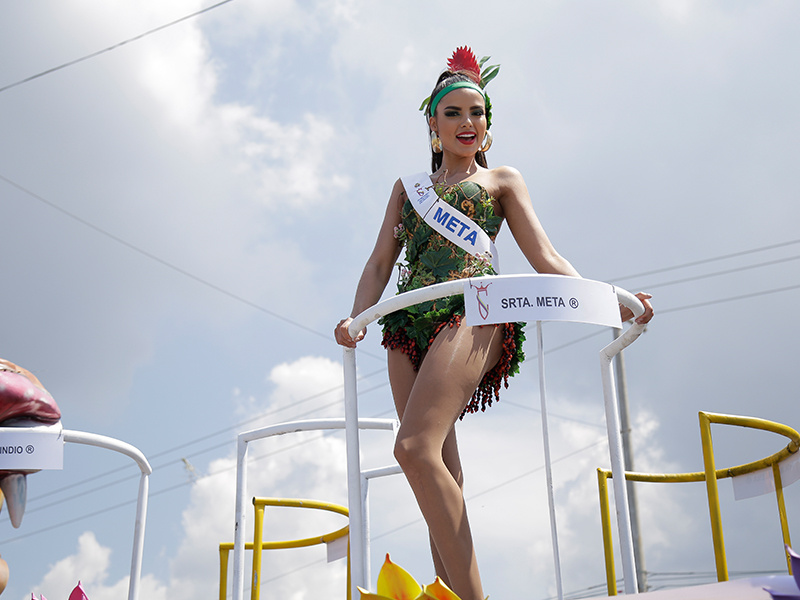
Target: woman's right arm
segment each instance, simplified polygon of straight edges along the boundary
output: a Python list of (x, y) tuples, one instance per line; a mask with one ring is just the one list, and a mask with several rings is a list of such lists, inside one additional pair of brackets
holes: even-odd
[(398, 180), (394, 186), (374, 248), (365, 266), (359, 281), (352, 310), (349, 317), (341, 320), (334, 330), (335, 340), (342, 346), (354, 348), (357, 342), (363, 339), (367, 329), (362, 330), (354, 338), (349, 335), (348, 328), (354, 317), (378, 302), (388, 282), (400, 253), (401, 247), (394, 235), (395, 228), (401, 223), (401, 211), (405, 196), (401, 182)]

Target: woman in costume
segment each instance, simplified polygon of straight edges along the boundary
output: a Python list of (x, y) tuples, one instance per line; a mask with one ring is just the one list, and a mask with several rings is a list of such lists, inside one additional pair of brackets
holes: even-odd
[[(463, 414), (483, 410), (499, 397), (499, 389), (519, 368), (524, 337), (521, 323), (469, 327), (461, 322), (464, 311), (463, 296), (459, 295), (420, 304), (391, 314), (380, 320), (383, 326), (383, 345), (388, 349), (388, 369), (393, 396), (401, 424), (395, 446), (395, 455), (407, 478), (428, 526), (436, 574), (463, 600), (484, 600), (463, 494), (463, 478), (454, 425)], [(483, 86), (498, 73), (499, 66), (482, 70), (471, 49), (457, 48), (424, 106), (431, 137), (433, 173), (426, 182), (450, 207), (460, 211), (459, 222), (473, 222), (493, 241), (505, 220), (521, 250), (536, 272), (580, 277), (574, 267), (554, 249), (535, 213), (523, 178), (513, 167), (487, 168), (485, 153), (491, 144), (491, 104)], [(473, 255), (432, 228), (407, 199), (415, 190), (406, 177), (395, 182), (378, 237), (359, 282), (351, 315), (338, 323), (334, 333), (338, 344), (352, 348), (365, 336), (365, 329), (352, 338), (347, 329), (354, 317), (379, 301), (396, 264), (399, 268), (398, 293), (449, 280), (494, 274), (494, 248)], [(654, 315), (646, 294), (638, 294), (646, 309), (636, 322), (647, 323)], [(405, 262), (396, 263), (404, 248)], [(623, 320), (633, 316), (624, 308)]]

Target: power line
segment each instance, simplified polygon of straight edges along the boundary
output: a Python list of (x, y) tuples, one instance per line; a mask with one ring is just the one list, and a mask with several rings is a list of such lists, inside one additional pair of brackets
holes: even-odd
[[(259, 414), (217, 431), (151, 455), (150, 460), (181, 450), (193, 444), (210, 439), (233, 430), (240, 430), (243, 426), (298, 406), (323, 395), (343, 389), (343, 385), (339, 385), (317, 393), (295, 402), (293, 404)], [(102, 473), (39, 495), (29, 501), (34, 503), (43, 499), (115, 474), (119, 472), (120, 468), (115, 468)], [(83, 491), (67, 498), (62, 498), (58, 503), (75, 498), (139, 477), (138, 472), (90, 490)], [(307, 412), (294, 415), (291, 420), (297, 420), (324, 409), (341, 404), (338, 400), (326, 405), (317, 407)], [(197, 451), (185, 455), (185, 457), (193, 457), (231, 444), (229, 439), (224, 442), (210, 447), (205, 447)], [(388, 381), (360, 391), (362, 395), (388, 386)], [(154, 472), (165, 467), (178, 463), (181, 459), (175, 459), (162, 464), (153, 466)], [(375, 375), (383, 373), (385, 369), (381, 369), (358, 378), (363, 381)], [(34, 508), (28, 512), (34, 512), (52, 506), (48, 505)]]
[[(72, 219), (118, 243), (184, 276), (210, 288), (230, 298), (329, 341), (333, 340), (332, 336), (313, 329), (231, 292), (167, 261), (152, 253), (139, 247), (77, 215), (6, 177), (0, 173), (0, 179), (24, 193)], [(726, 259), (780, 248), (800, 243), (800, 238), (783, 242), (690, 262), (617, 278), (613, 282), (647, 275), (661, 273)], [(650, 287), (662, 287), (690, 281), (695, 281), (717, 276), (781, 263), (800, 258), (799, 255), (756, 264), (668, 282), (657, 283)], [(799, 286), (791, 286), (772, 290), (668, 309), (658, 309), (659, 315), (725, 302), (792, 290)], [(597, 332), (547, 350), (549, 354), (601, 334)], [(362, 354), (378, 359), (380, 357), (361, 349)]]
[[(9, 543), (35, 536), (42, 533), (48, 533), (53, 529), (62, 527), (100, 515), (113, 510), (134, 504), (136, 500), (129, 500), (106, 507), (51, 525), (39, 530), (29, 531), (11, 538), (0, 540), (0, 544)], [(293, 444), (252, 457), (248, 461), (248, 465), (290, 450), (312, 443), (336, 432), (334, 431), (325, 431)], [(193, 484), (198, 480), (217, 476), (235, 469), (237, 465), (233, 465), (208, 474), (197, 477), (196, 480), (187, 480), (149, 493), (148, 498), (150, 499)], [(113, 482), (95, 489), (78, 494), (26, 512), (27, 514), (55, 506), (62, 506), (65, 501), (71, 500), (106, 488), (110, 485), (139, 478), (141, 474), (136, 474)], [(364, 392), (370, 391), (385, 386), (381, 385)], [(183, 462), (181, 458), (174, 462)]]
[(659, 314), (664, 314), (687, 310), (744, 299), (748, 299), (778, 293), (800, 289), (800, 284), (756, 292), (714, 300), (661, 310), (658, 311)]
[(652, 284), (642, 285), (641, 288), (646, 290), (662, 287), (701, 280), (723, 275), (738, 273), (743, 271), (775, 265), (800, 259), (800, 255), (794, 255), (792, 256), (739, 267), (685, 278)]
[(125, 40), (103, 49), (41, 72), (0, 88), (0, 93), (42, 77), (114, 50), (132, 42), (136, 41), (167, 28), (215, 9), (223, 5), (233, 1), (234, 0), (221, 0), (223, 1), (155, 28), (133, 37)]
[[(119, 244), (192, 280), (247, 306), (313, 334), (330, 342), (335, 342), (332, 334), (327, 334), (308, 327), (301, 323), (273, 311), (194, 274), (140, 247), (133, 244), (122, 238), (67, 210), (27, 188), (0, 174), (0, 179), (13, 187), (55, 210)], [(373, 354), (365, 352), (369, 357), (378, 358)]]
[(613, 282), (617, 282), (649, 275), (661, 273), (700, 265), (754, 253), (776, 249), (796, 244), (800, 244), (800, 239), (797, 239), (788, 241), (727, 254), (671, 266), (615, 278), (609, 278), (608, 281)]

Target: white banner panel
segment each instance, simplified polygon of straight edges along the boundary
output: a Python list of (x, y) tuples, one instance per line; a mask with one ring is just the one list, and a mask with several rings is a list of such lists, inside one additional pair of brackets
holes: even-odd
[[(767, 467), (754, 472), (732, 478), (734, 497), (737, 501), (775, 492), (775, 482), (772, 467)], [(784, 489), (800, 479), (800, 453), (796, 453), (783, 460), (780, 464), (781, 482)]]
[(737, 476), (732, 478), (732, 483), (734, 495), (734, 499), (738, 501), (755, 497), (775, 491), (774, 475), (771, 467), (767, 467), (747, 474)]
[(327, 562), (330, 563), (341, 559), (347, 557), (348, 545), (348, 536), (346, 535), (330, 542), (326, 542), (327, 554)]
[(37, 470), (41, 469), (58, 470), (63, 469), (63, 453), (64, 443), (62, 433), (62, 425), (58, 423), (50, 426), (28, 427), (0, 427), (0, 470)]
[(616, 293), (612, 285), (592, 280), (556, 275), (490, 277), (465, 280), (464, 295), (466, 310), (466, 324), (470, 326), (521, 321), (557, 321), (580, 322), (620, 328), (621, 318)]

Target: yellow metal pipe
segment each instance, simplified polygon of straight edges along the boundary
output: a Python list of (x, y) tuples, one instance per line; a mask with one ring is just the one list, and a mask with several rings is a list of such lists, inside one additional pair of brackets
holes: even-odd
[(729, 415), (717, 413), (703, 412), (711, 422), (715, 423), (739, 426), (770, 431), (787, 437), (794, 442), (794, 449), (792, 452), (796, 451), (800, 444), (800, 434), (792, 428), (782, 424), (764, 419), (753, 417), (749, 417), (734, 415)]
[[(780, 464), (776, 463), (772, 467), (775, 486), (776, 496), (783, 540), (785, 545), (791, 547), (791, 541), (785, 505), (782, 481), (780, 470)], [(791, 558), (786, 550), (785, 552), (789, 575), (792, 574)]]
[[(303, 508), (323, 510), (349, 516), (348, 507), (326, 502), (301, 499), (269, 498), (261, 498), (253, 497), (253, 503), (255, 511), (254, 536), (254, 542), (245, 544), (245, 550), (253, 549), (251, 587), (251, 600), (260, 600), (260, 585), (262, 561), (262, 550), (267, 549), (284, 549), (304, 547), (331, 542), (349, 534), (349, 524), (333, 532), (318, 536), (293, 540), (263, 542), (263, 529), (264, 511), (266, 506)], [(227, 575), (227, 552), (234, 547), (232, 543), (221, 543), (220, 550), (222, 563), (222, 553), (225, 552), (225, 570), (223, 575), (221, 566), (220, 588), (221, 600), (224, 600)], [(349, 544), (348, 546), (348, 582), (350, 577)], [(348, 584), (348, 600), (350, 596), (350, 588)], [(225, 579), (225, 587), (223, 587), (223, 579)]]
[(233, 545), (229, 547), (225, 544), (220, 544), (219, 553), (220, 551), (220, 577), (219, 600), (226, 600), (227, 594), (227, 575), (229, 552)]
[(725, 581), (729, 580), (724, 545), (724, 538), (722, 530), (718, 487), (710, 428), (711, 420), (708, 414), (701, 411), (699, 415), (707, 492), (716, 567), (718, 581)]
[(351, 574), (350, 561), (350, 546), (348, 538), (347, 553), (347, 594), (346, 599), (351, 600), (352, 596)]
[(601, 469), (598, 469), (598, 482), (603, 540), (608, 596), (617, 596), (615, 568), (613, 549), (612, 533), (607, 481), (612, 472)]
[[(265, 506), (301, 508), (306, 508), (324, 510), (348, 516), (348, 509), (343, 506), (326, 502), (311, 500), (275, 498), (254, 498), (253, 503), (255, 507), (263, 512)], [(262, 542), (262, 549), (283, 549), (305, 547), (330, 542), (345, 536), (349, 533), (349, 524), (337, 530), (320, 536), (284, 541)]]
[(308, 508), (331, 511), (348, 517), (349, 513), (347, 507), (332, 503), (320, 501), (303, 499), (295, 499), (264, 497), (260, 498), (256, 497), (253, 501), (254, 506), (268, 506), (283, 507)]
[(263, 539), (263, 529), (264, 505), (256, 502), (255, 497), (253, 501), (255, 508), (254, 539), (253, 546), (252, 571), (251, 584), (251, 600), (259, 600), (260, 596), (261, 563)]

